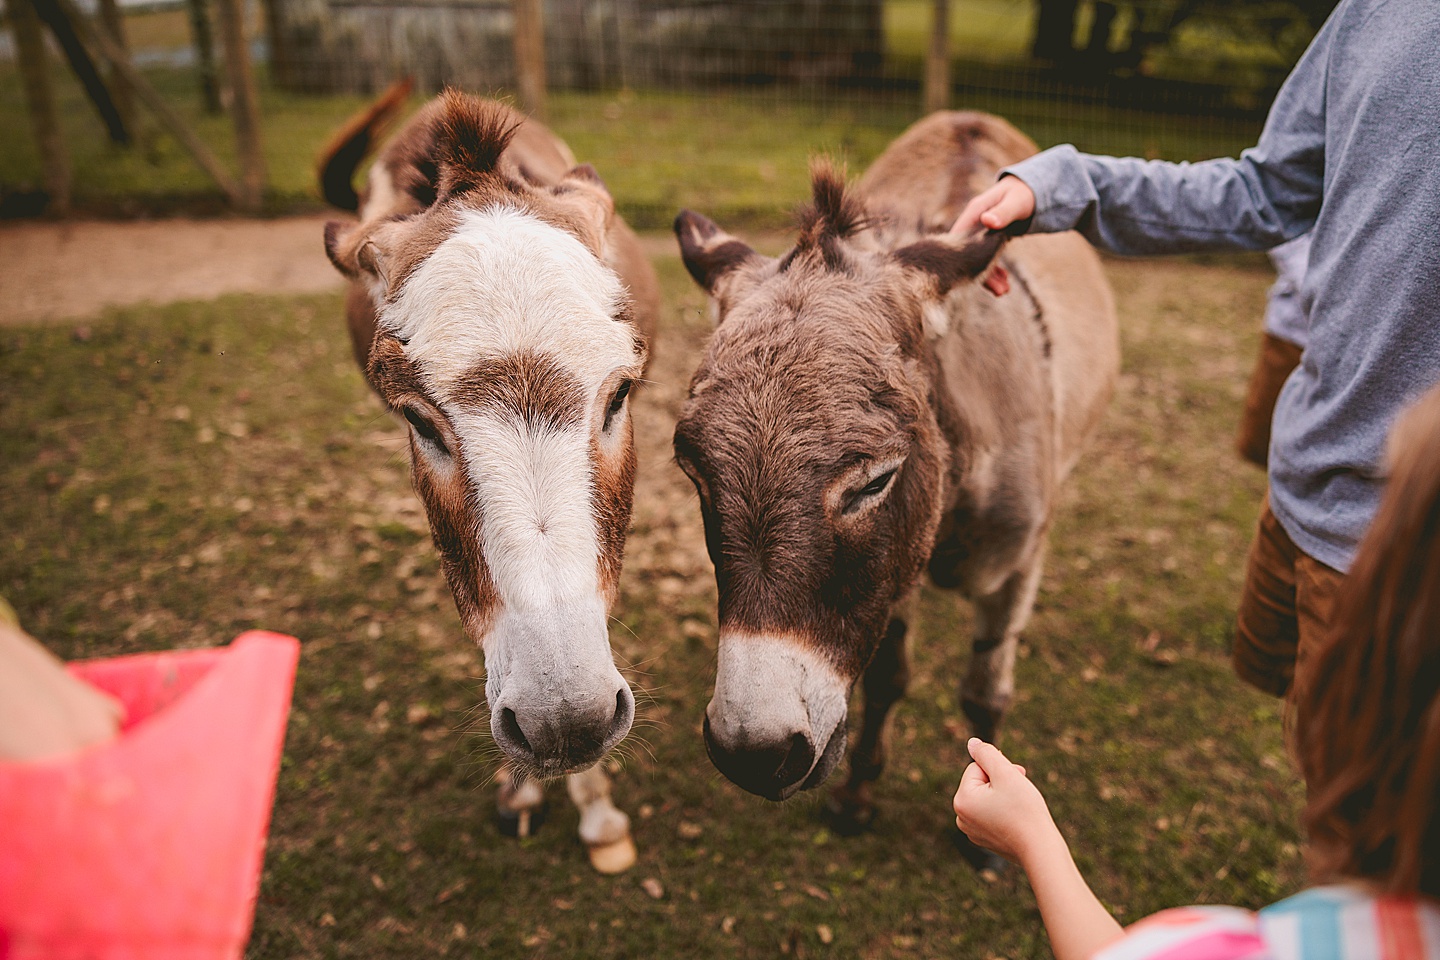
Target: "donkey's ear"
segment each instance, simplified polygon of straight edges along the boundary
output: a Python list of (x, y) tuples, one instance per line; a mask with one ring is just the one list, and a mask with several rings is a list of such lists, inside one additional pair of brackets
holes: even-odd
[(378, 244), (372, 240), (366, 240), (360, 244), (356, 259), (362, 270), (379, 280), (388, 293), (390, 286), (390, 281), (387, 258)]
[(937, 235), (923, 239), (893, 251), (891, 258), (922, 280), (934, 297), (943, 297), (959, 283), (974, 280), (984, 274), (997, 257), (1006, 240), (1006, 234), (995, 231), (987, 231), (981, 235), (965, 240), (951, 240), (948, 235)]
[(550, 192), (567, 217), (578, 238), (598, 256), (604, 259), (608, 234), (614, 218), (614, 202), (603, 181), (593, 167), (588, 163), (571, 168)]
[(752, 248), (737, 238), (725, 232), (705, 216), (683, 209), (675, 219), (673, 228), (680, 246), (683, 261), (692, 278), (713, 296), (725, 278), (741, 267), (758, 262), (762, 259)]
[(324, 244), (327, 255), (336, 269), (349, 278), (355, 278), (358, 273), (358, 265), (355, 260), (355, 252), (351, 247), (350, 241), (359, 225), (332, 220), (326, 223), (324, 229)]
[(565, 174), (563, 180), (581, 181), (603, 190), (607, 189), (605, 183), (591, 163), (584, 163), (574, 167)]
[(359, 279), (366, 276), (376, 279), (388, 289), (388, 282), (386, 258), (377, 243), (365, 233), (361, 224), (349, 224), (339, 221), (328, 221), (325, 227), (324, 235), (326, 252), (331, 261), (340, 272), (351, 279)]

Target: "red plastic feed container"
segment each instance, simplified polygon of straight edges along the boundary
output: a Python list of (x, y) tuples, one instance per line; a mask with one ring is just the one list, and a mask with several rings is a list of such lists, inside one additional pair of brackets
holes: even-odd
[(0, 960), (239, 958), (249, 935), (299, 649), (295, 638), (252, 630), (224, 648), (150, 654), (70, 664), (71, 672), (122, 700), (128, 716), (118, 740), (53, 762), (0, 763)]

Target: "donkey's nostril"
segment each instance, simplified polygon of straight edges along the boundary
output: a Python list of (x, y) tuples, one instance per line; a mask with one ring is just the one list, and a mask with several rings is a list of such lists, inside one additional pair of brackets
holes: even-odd
[(813, 766), (815, 757), (814, 749), (807, 736), (797, 732), (792, 736), (790, 746), (784, 761), (775, 774), (776, 781), (783, 787), (793, 784), (805, 777)]
[(704, 737), (708, 752), (715, 766), (728, 778), (742, 788), (772, 800), (783, 800), (798, 790), (814, 765), (815, 751), (809, 737), (803, 732), (796, 732), (772, 745), (743, 735), (736, 737), (718, 737), (707, 714), (704, 723)]
[(607, 740), (613, 741), (623, 737), (629, 730), (634, 718), (634, 698), (628, 686), (622, 685), (616, 694), (616, 706)]
[(500, 730), (504, 739), (518, 746), (526, 752), (533, 754), (533, 750), (528, 740), (519, 725), (514, 711), (507, 707), (501, 710), (499, 718)]

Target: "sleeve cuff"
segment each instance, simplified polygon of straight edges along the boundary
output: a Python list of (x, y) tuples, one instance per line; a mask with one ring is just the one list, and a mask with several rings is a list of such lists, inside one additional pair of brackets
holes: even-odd
[(1089, 204), (1087, 195), (1093, 193), (1078, 152), (1074, 146), (1065, 144), (1047, 150), (1003, 169), (1000, 177), (1013, 176), (1023, 181), (1035, 194), (1035, 211), (1027, 228), (1028, 232), (1047, 233), (1074, 229)]

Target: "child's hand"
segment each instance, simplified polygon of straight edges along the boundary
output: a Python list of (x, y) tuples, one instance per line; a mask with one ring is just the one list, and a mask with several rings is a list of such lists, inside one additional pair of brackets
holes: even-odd
[[(1033, 215), (1035, 206), (1034, 192), (1018, 178), (1011, 176), (1003, 178), (993, 186), (971, 200), (952, 226), (950, 233), (963, 238), (983, 229), (1001, 230), (1015, 222), (1024, 220)], [(984, 287), (997, 297), (1007, 294), (1010, 288), (1008, 274), (1003, 266), (995, 262), (982, 280)]]
[(951, 229), (951, 233), (966, 237), (983, 227), (992, 230), (1002, 230), (1014, 223), (1033, 217), (1035, 210), (1035, 196), (1030, 187), (1016, 176), (1006, 176), (971, 200), (960, 214)]
[(1059, 836), (1043, 796), (1025, 774), (1024, 768), (1011, 763), (997, 747), (972, 737), (967, 744), (974, 762), (964, 772), (953, 801), (957, 825), (972, 841), (1018, 864), (1025, 865), (1031, 850)]

